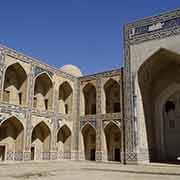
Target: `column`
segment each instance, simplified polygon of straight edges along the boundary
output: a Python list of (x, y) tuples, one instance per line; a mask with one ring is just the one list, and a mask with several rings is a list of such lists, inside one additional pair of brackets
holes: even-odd
[(102, 85), (102, 81), (101, 79), (97, 79), (96, 82), (96, 159), (97, 161), (101, 161), (105, 159), (105, 156), (103, 148), (103, 140), (102, 142), (103, 136), (103, 129), (101, 116), (102, 112), (102, 92), (103, 88)]
[(126, 163), (137, 163), (136, 143), (135, 126), (134, 112), (133, 105), (133, 93), (134, 95), (133, 88), (133, 83), (131, 70), (130, 65), (130, 45), (128, 40), (125, 39), (128, 37), (128, 29), (125, 29), (125, 33), (124, 48), (125, 64), (124, 71), (124, 79), (123, 77), (124, 85), (124, 116), (123, 121), (124, 119), (124, 134), (125, 148), (125, 152), (124, 150), (125, 155), (124, 155)]
[(31, 160), (31, 137), (32, 125), (31, 118), (32, 106), (32, 102), (34, 90), (33, 75), (33, 66), (31, 63), (30, 73), (29, 71), (28, 78), (28, 83), (27, 90), (28, 88), (27, 98), (27, 102), (28, 110), (26, 114), (26, 122), (25, 139), (25, 145), (24, 160)]
[(77, 80), (74, 80), (73, 99), (73, 111), (72, 115), (73, 121), (72, 143), (71, 158), (73, 160), (79, 160), (79, 140), (80, 124), (80, 83), (79, 79), (75, 79)]

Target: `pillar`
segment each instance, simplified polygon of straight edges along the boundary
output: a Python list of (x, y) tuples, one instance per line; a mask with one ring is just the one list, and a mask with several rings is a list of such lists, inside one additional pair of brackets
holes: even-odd
[(79, 149), (79, 140), (80, 124), (80, 81), (81, 80), (78, 79), (74, 80), (73, 99), (73, 109), (72, 113), (73, 123), (72, 142), (71, 153), (71, 159), (74, 160), (79, 160), (79, 155), (80, 157), (79, 152), (80, 154)]

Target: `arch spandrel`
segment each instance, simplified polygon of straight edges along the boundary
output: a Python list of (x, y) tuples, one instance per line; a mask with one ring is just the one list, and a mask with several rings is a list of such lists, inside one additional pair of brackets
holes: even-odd
[(81, 128), (82, 135), (84, 133), (85, 133), (86, 130), (90, 129), (94, 131), (96, 134), (96, 128), (89, 122), (85, 123)]
[[(17, 117), (13, 115), (14, 116), (10, 116), (8, 117), (4, 120), (0, 122), (0, 126), (1, 126), (10, 120), (11, 120), (15, 119), (13, 120), (17, 122), (23, 127), (21, 128), (25, 129), (24, 124), (24, 122), (20, 119)], [(13, 121), (12, 120), (12, 122), (13, 122)]]
[(87, 122), (83, 123), (83, 124), (80, 129), (81, 129), (81, 131), (85, 128), (87, 127), (85, 126), (89, 126), (92, 127), (96, 132), (96, 128), (92, 122)]
[(151, 51), (143, 57), (141, 59), (143, 60), (140, 62), (135, 66), (137, 70), (133, 72), (138, 72), (140, 68), (146, 64), (152, 59), (157, 58), (159, 54), (160, 55), (161, 53), (165, 53), (163, 54), (167, 55), (169, 54), (171, 58), (172, 60), (172, 58), (176, 59), (180, 56), (179, 52), (171, 49), (165, 48), (161, 46), (161, 47), (156, 48)]
[(64, 126), (68, 126), (66, 127), (69, 128), (72, 133), (72, 122), (68, 122), (66, 121), (68, 120), (64, 119), (62, 121), (61, 119), (58, 123), (58, 126), (56, 130), (57, 131), (59, 131), (60, 128)]
[(53, 84), (52, 77), (45, 71), (42, 72), (38, 74), (34, 77), (34, 81), (36, 81), (37, 78), (43, 75), (46, 75), (48, 77), (52, 84)]
[(82, 82), (81, 87), (81, 89), (84, 89), (86, 86), (91, 85), (95, 87), (96, 90), (96, 81), (94, 80), (95, 81)]
[(22, 117), (20, 117), (14, 114), (15, 115), (11, 115), (3, 114), (4, 115), (1, 121), (0, 122), (0, 127), (1, 125), (2, 124), (6, 121), (11, 118), (14, 118), (18, 120), (22, 125), (25, 130), (25, 119)]
[(120, 129), (121, 125), (121, 124), (118, 120), (118, 122), (112, 120), (110, 121), (103, 121), (103, 125), (104, 129), (108, 128), (110, 126), (115, 126)]
[(33, 131), (34, 128), (41, 123), (42, 123), (48, 127), (49, 130), (50, 128), (50, 133), (52, 131), (52, 127), (50, 123), (51, 122), (46, 122), (49, 120), (38, 120), (34, 118), (33, 117), (32, 126), (31, 130)]
[(5, 55), (5, 63), (6, 69), (10, 66), (16, 63), (19, 63), (22, 67), (28, 76), (29, 72), (30, 74), (30, 69), (31, 65), (27, 63), (21, 61), (21, 60), (14, 57), (10, 56), (8, 55), (9, 54)]
[(103, 85), (102, 83), (103, 87), (110, 81), (114, 81), (120, 85), (120, 82), (119, 84), (120, 77), (118, 77), (114, 76), (116, 77), (112, 77), (104, 78), (103, 81)]
[(72, 90), (74, 90), (73, 82), (67, 79), (61, 79), (63, 80), (59, 80), (57, 84), (57, 88), (59, 89), (59, 87), (65, 83), (68, 83)]

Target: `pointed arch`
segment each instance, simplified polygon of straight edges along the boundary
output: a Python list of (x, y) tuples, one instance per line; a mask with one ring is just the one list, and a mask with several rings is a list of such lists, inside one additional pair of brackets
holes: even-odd
[[(15, 117), (16, 116), (12, 116), (10, 117), (4, 121), (2, 123), (0, 126), (0, 145), (2, 144), (6, 144), (5, 149), (6, 147), (6, 152), (13, 152), (14, 154), (14, 160), (21, 160), (23, 159), (24, 141), (24, 127), (20, 120)], [(12, 158), (11, 160), (13, 160)]]
[(33, 135), (36, 135), (36, 131), (35, 133), (36, 129), (38, 133), (39, 132), (40, 132), (42, 136), (39, 136), (39, 139), (42, 141), (44, 141), (46, 137), (50, 134), (51, 134), (51, 131), (48, 125), (43, 121), (42, 121), (37, 124), (36, 125), (33, 129), (32, 131), (32, 142), (35, 137), (33, 137)]
[(71, 143), (72, 135), (71, 131), (67, 125), (63, 125), (59, 130), (57, 134), (57, 142), (58, 150), (59, 158), (62, 159), (71, 159)]
[[(180, 145), (172, 140), (176, 138), (180, 138), (180, 133), (178, 133), (174, 137), (173, 134), (174, 130), (169, 131), (167, 121), (165, 121), (166, 117), (168, 120), (168, 113), (162, 116), (163, 109), (159, 108), (161, 107), (160, 103), (156, 104), (158, 98), (163, 91), (169, 86), (175, 83), (179, 84), (180, 82), (179, 76), (180, 70), (180, 65), (179, 61), (180, 59), (180, 55), (167, 49), (160, 48), (141, 64), (137, 72), (135, 79), (135, 91), (137, 95), (137, 105), (136, 105), (138, 113), (137, 115), (141, 114), (141, 117), (136, 117), (141, 120), (140, 124), (144, 126), (141, 130), (145, 129), (145, 131), (139, 134), (144, 134), (143, 139), (139, 142), (142, 142), (144, 147), (148, 149), (147, 158), (152, 162), (156, 162), (167, 161), (165, 162), (175, 161), (178, 155), (177, 151), (174, 151), (175, 148), (179, 153)], [(163, 127), (162, 124), (161, 119), (166, 122)], [(165, 96), (161, 98), (165, 101), (168, 100)], [(175, 129), (178, 132), (177, 129), (180, 129), (180, 126), (177, 125)]]
[(71, 136), (71, 132), (70, 128), (66, 125), (64, 125), (58, 130), (57, 137), (57, 141), (62, 141), (64, 143), (69, 136)]
[(53, 84), (51, 79), (49, 75), (45, 72), (44, 72), (40, 74), (35, 78), (34, 88), (34, 92), (33, 107), (36, 108), (43, 110), (51, 110), (52, 108), (53, 91)]
[(70, 114), (72, 112), (73, 100), (73, 90), (70, 84), (66, 81), (62, 83), (59, 87), (59, 94), (58, 98), (59, 104), (59, 112), (65, 114)]
[(84, 149), (85, 159), (88, 160), (95, 160), (96, 158), (95, 159), (96, 147), (96, 131), (94, 127), (89, 123), (85, 123), (87, 124), (82, 128), (81, 132), (82, 132), (83, 139)]
[(104, 129), (106, 129), (110, 127), (115, 126), (118, 128), (120, 127), (116, 124), (117, 123), (112, 120), (104, 126)]
[(120, 163), (121, 159), (121, 155), (120, 157), (121, 149), (121, 134), (120, 129), (117, 125), (117, 124), (112, 121), (110, 121), (104, 128), (105, 135), (106, 139), (107, 152), (107, 156), (109, 161), (119, 161)]
[(24, 130), (25, 129), (25, 125), (22, 118), (18, 117), (16, 114), (12, 114), (14, 115), (11, 115), (4, 117), (2, 121), (0, 123), (0, 127), (1, 125), (2, 124), (9, 119), (14, 118), (14, 119), (18, 119), (18, 122), (19, 120), (22, 125)]
[(24, 105), (26, 104), (27, 94), (27, 76), (26, 72), (23, 67), (22, 67), (20, 63), (15, 63), (9, 66), (8, 66), (5, 72), (4, 82), (3, 87), (3, 101), (13, 104), (20, 105)]
[(115, 80), (111, 78), (105, 83), (104, 87), (105, 97), (106, 114), (107, 113), (113, 113), (120, 112), (120, 84)]
[(95, 86), (91, 83), (89, 83), (83, 88), (83, 92), (85, 104), (85, 114), (96, 114), (96, 90)]
[(89, 122), (86, 122), (81, 128), (82, 134), (85, 128), (86, 130), (87, 125), (89, 127), (92, 127), (96, 133), (96, 130), (94, 126)]
[(41, 121), (33, 128), (31, 136), (31, 140), (32, 146), (34, 149), (34, 159), (31, 160), (38, 159), (49, 159), (49, 155), (51, 142), (51, 131), (47, 124), (43, 121)]

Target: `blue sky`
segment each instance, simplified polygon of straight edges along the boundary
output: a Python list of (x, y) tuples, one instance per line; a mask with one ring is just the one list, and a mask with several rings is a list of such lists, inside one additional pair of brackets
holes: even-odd
[(180, 0), (128, 0), (124, 1), (120, 0), (2, 0), (0, 6), (0, 42), (5, 45), (45, 62), (56, 67), (60, 67), (66, 64), (73, 64), (77, 66), (82, 70), (83, 74), (90, 74), (115, 68), (119, 68), (123, 63), (123, 53), (122, 26), (126, 23), (146, 16), (150, 16), (161, 12), (179, 8), (180, 6)]

